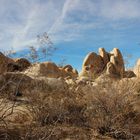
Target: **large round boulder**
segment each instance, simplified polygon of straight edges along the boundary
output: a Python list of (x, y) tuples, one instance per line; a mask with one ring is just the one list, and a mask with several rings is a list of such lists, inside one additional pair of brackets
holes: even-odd
[(42, 63), (38, 63), (33, 65), (28, 69), (25, 71), (27, 75), (34, 77), (43, 76), (52, 78), (56, 78), (61, 77), (61, 71), (60, 70), (55, 63), (51, 62), (44, 62)]
[(100, 74), (103, 70), (104, 64), (103, 60), (101, 56), (96, 54), (97, 53), (92, 52), (88, 54), (85, 58), (83, 62), (81, 74), (80, 72), (80, 76), (94, 77), (96, 75)]

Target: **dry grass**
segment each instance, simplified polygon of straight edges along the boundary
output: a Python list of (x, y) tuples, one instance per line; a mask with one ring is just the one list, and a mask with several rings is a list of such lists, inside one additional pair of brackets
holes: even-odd
[[(0, 137), (1, 139), (14, 140), (18, 139), (19, 140), (55, 140), (59, 139), (62, 140), (67, 139), (74, 140), (111, 139), (119, 139), (135, 140), (139, 139), (140, 130), (139, 125), (140, 127), (140, 111), (135, 109), (136, 96), (138, 92), (138, 85), (134, 82), (126, 79), (126, 80), (119, 82), (106, 82), (103, 84), (93, 87), (91, 87), (95, 90), (81, 90), (84, 88), (92, 88), (89, 86), (77, 85), (69, 87), (64, 90), (57, 90), (49, 88), (42, 88), (43, 92), (39, 92), (35, 94), (26, 94), (26, 102), (17, 102), (18, 100), (14, 101), (10, 104), (13, 111), (14, 109), (13, 105), (19, 106), (21, 110), (28, 110), (23, 113), (19, 112), (19, 114), (13, 120), (13, 122), (6, 119), (8, 116), (4, 117), (5, 124), (3, 123), (1, 118)], [(31, 117), (28, 117), (27, 121), (25, 115), (28, 111)], [(25, 97), (20, 97), (20, 99), (25, 99)], [(1, 108), (5, 104), (1, 104)], [(39, 86), (41, 87), (41, 82)], [(22, 123), (20, 126), (20, 121)], [(44, 87), (44, 83), (42, 86)]]

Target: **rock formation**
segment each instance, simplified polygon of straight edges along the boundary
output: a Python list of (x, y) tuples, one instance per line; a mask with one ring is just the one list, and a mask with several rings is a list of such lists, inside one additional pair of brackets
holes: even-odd
[(26, 71), (27, 75), (34, 77), (39, 76), (43, 76), (52, 78), (56, 78), (60, 77), (61, 73), (59, 69), (55, 63), (49, 62), (45, 62), (41, 63), (38, 63), (33, 65), (28, 69)]
[[(102, 75), (103, 74), (107, 75), (111, 77), (124, 78), (129, 78), (137, 76), (140, 77), (139, 66), (140, 68), (140, 61), (139, 59), (135, 68), (135, 73), (132, 71), (125, 71), (125, 69), (123, 57), (119, 49), (115, 48), (109, 53), (103, 48), (99, 48), (99, 55), (94, 52), (89, 53), (85, 58), (83, 62), (82, 69), (82, 70), (79, 75), (79, 79), (88, 79), (93, 80)], [(27, 76), (34, 78), (37, 77), (56, 78), (63, 78), (66, 80), (71, 79), (75, 79), (78, 77), (78, 73), (76, 69), (74, 69), (71, 65), (67, 65), (62, 67), (57, 66), (55, 63), (51, 62), (47, 62), (32, 64), (26, 59), (24, 58), (12, 59), (5, 56), (1, 53), (0, 54), (0, 74), (3, 74), (7, 72), (19, 72), (23, 73), (25, 72)]]
[(78, 71), (75, 69), (70, 65), (67, 65), (65, 66), (61, 68), (60, 67), (62, 77), (69, 77), (73, 78), (76, 77), (74, 78), (78, 77)]
[(11, 72), (22, 71), (28, 68), (31, 64), (27, 59), (23, 58), (16, 59), (12, 59), (8, 57), (7, 58), (4, 54), (0, 53), (0, 74), (2, 74), (6, 72)]
[(129, 78), (136, 77), (136, 75), (133, 71), (129, 70), (128, 70), (124, 72), (123, 78)]
[(106, 66), (106, 74), (113, 76), (111, 75), (116, 75), (116, 70), (114, 64), (112, 62), (108, 62)]
[(20, 68), (19, 65), (14, 62), (10, 62), (12, 63), (8, 63), (6, 72), (15, 72), (19, 71)]
[(110, 60), (110, 56), (108, 52), (106, 52), (104, 48), (99, 48), (99, 54), (102, 58), (105, 66)]
[(83, 62), (82, 69), (82, 73), (81, 71), (80, 76), (94, 77), (96, 75), (102, 72), (103, 70), (104, 64), (103, 60), (101, 56), (96, 54), (97, 53), (91, 52), (93, 53), (89, 53), (86, 57)]
[(4, 54), (0, 53), (0, 74), (1, 74), (8, 71), (9, 69), (9, 65), (10, 63), (14, 63), (15, 62), (11, 59), (5, 56)]
[(67, 65), (62, 68), (63, 69), (68, 72), (72, 72), (73, 69), (71, 65)]
[(31, 64), (27, 59), (23, 58), (19, 58), (14, 60), (16, 65), (18, 65), (19, 69), (19, 71), (22, 71), (26, 69), (31, 66)]
[(122, 78), (125, 77), (133, 77), (136, 75), (132, 72), (134, 71), (125, 71), (125, 69), (123, 57), (119, 49), (115, 48), (110, 52), (111, 53), (106, 52), (104, 48), (99, 48), (99, 55), (93, 52), (89, 53), (86, 57), (83, 62), (82, 69), (82, 70), (79, 76), (82, 77), (96, 78), (97, 77), (104, 73), (112, 77)]
[(31, 64), (27, 59), (23, 58), (19, 58), (17, 59), (13, 59), (13, 61), (9, 63), (8, 62), (7, 68), (7, 72), (13, 72), (22, 71), (26, 70), (30, 65), (31, 67)]
[(64, 78), (69, 76), (71, 78), (77, 77), (78, 75), (77, 71), (76, 70), (71, 67), (73, 66), (67, 65), (64, 67), (58, 67), (55, 63), (51, 62), (42, 62), (44, 63), (39, 63), (35, 64), (28, 69), (27, 69), (26, 73), (28, 73), (26, 74), (33, 77), (36, 76), (40, 76), (52, 78), (57, 78), (62, 77)]
[(66, 77), (75, 78), (79, 75), (78, 74), (77, 70), (72, 67), (71, 65), (67, 65), (63, 67), (62, 68), (57, 66), (55, 63), (51, 62), (46, 62), (34, 64), (31, 64), (27, 59), (23, 58), (12, 59), (5, 56), (4, 54), (0, 53), (0, 74), (4, 74), (6, 72), (24, 72), (28, 74), (26, 75), (33, 76), (43, 76), (51, 78), (57, 78), (61, 77), (65, 78)]
[(140, 59), (138, 59), (135, 67), (134, 68), (134, 72), (136, 75), (136, 76), (140, 78)]
[(121, 53), (119, 49), (116, 48), (115, 47), (111, 53), (110, 62), (112, 62), (115, 67), (116, 73), (117, 74), (121, 77), (123, 77), (125, 70), (124, 61)]

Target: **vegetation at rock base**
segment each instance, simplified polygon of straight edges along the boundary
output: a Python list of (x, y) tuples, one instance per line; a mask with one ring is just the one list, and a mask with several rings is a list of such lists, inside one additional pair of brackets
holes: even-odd
[[(139, 140), (140, 136), (140, 87), (140, 79), (134, 75), (125, 77), (112, 77), (112, 73), (107, 73), (105, 71), (93, 78), (88, 75), (84, 76), (78, 76), (78, 72), (70, 65), (62, 66), (58, 66), (52, 62), (35, 63), (33, 64), (23, 58), (14, 60), (1, 54), (1, 61), (0, 66), (3, 67), (0, 77), (0, 87), (1, 85), (0, 94), (0, 139), (3, 140), (55, 140), (99, 140), (103, 139), (110, 140), (119, 140), (123, 139), (130, 140)], [(90, 61), (87, 57), (84, 63), (84, 67), (89, 67), (88, 72), (94, 73), (94, 65), (96, 57), (93, 57)], [(107, 61), (102, 61), (105, 69), (106, 69), (104, 63)], [(107, 69), (110, 66), (106, 65)], [(115, 70), (117, 70), (116, 66)]]

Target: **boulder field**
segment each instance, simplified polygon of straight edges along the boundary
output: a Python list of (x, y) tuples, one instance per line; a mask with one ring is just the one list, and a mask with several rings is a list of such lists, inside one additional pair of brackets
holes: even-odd
[[(6, 83), (7, 81), (7, 74), (9, 78), (11, 76), (17, 78), (18, 75), (18, 80), (16, 81), (20, 81), (20, 76), (22, 77), (26, 77), (26, 78), (31, 80), (27, 81), (29, 80), (26, 81), (26, 85), (33, 83), (34, 80), (41, 80), (46, 78), (48, 80), (46, 81), (51, 81), (51, 83), (55, 83), (56, 84), (58, 82), (52, 82), (55, 79), (63, 80), (68, 84), (90, 83), (86, 81), (93, 81), (91, 82), (101, 81), (108, 78), (117, 79), (127, 78), (140, 77), (140, 69), (139, 71), (140, 63), (140, 58), (138, 61), (135, 67), (134, 66), (134, 71), (132, 70), (126, 70), (125, 67), (123, 56), (118, 48), (114, 48), (111, 52), (107, 52), (104, 48), (99, 48), (99, 53), (91, 52), (87, 55), (83, 61), (82, 69), (80, 73), (70, 65), (66, 65), (62, 67), (56, 65), (55, 63), (51, 62), (46, 62), (36, 63), (32, 64), (28, 59), (22, 58), (13, 59), (5, 56), (4, 54), (0, 53), (0, 73), (1, 79), (5, 79)], [(91, 84), (95, 85), (97, 84), (93, 83)], [(50, 80), (51, 77), (53, 80)], [(22, 78), (23, 80), (24, 82), (24, 78)]]

